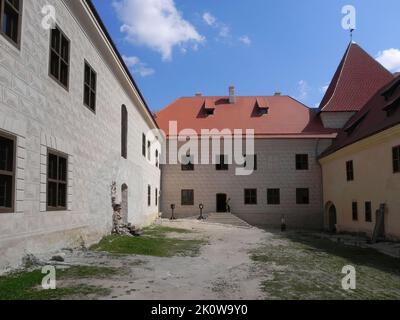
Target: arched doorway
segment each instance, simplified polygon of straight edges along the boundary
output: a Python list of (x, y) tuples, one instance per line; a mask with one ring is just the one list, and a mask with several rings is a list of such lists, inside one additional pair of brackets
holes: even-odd
[(335, 205), (332, 203), (328, 203), (326, 207), (327, 213), (327, 221), (328, 231), (332, 233), (334, 233), (338, 230), (336, 230), (337, 220), (337, 213)]
[(125, 224), (129, 223), (128, 222), (128, 186), (125, 184), (123, 184), (121, 188), (121, 210), (122, 222)]

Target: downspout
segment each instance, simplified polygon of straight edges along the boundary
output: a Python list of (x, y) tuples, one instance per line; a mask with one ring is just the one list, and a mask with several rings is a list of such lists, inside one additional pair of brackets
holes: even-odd
[(325, 228), (325, 213), (324, 196), (324, 189), (323, 180), (322, 167), (318, 160), (319, 154), (320, 138), (317, 138), (316, 142), (315, 151), (315, 157), (316, 161), (319, 166), (320, 170), (320, 174), (321, 180), (320, 179), (321, 193), (321, 198), (320, 198), (322, 206), (321, 211), (323, 213), (322, 218), (322, 230), (326, 229)]

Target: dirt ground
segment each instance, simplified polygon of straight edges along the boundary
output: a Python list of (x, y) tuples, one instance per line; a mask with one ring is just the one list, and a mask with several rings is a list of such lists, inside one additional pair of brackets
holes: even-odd
[(249, 252), (259, 247), (266, 240), (267, 232), (254, 228), (241, 228), (202, 223), (195, 220), (182, 220), (174, 222), (164, 220), (158, 223), (163, 226), (187, 229), (195, 232), (183, 234), (174, 233), (167, 236), (182, 239), (200, 239), (205, 240), (206, 244), (202, 246), (199, 256), (193, 257), (187, 256), (163, 257), (141, 256), (118, 256), (95, 252), (74, 252), (66, 258), (66, 263), (112, 267), (120, 269), (121, 274), (107, 279), (73, 280), (82, 283), (111, 289), (112, 293), (108, 296), (101, 297), (100, 299), (139, 299), (162, 300), (172, 299), (176, 300), (185, 299), (265, 299), (260, 284), (264, 277), (254, 269), (254, 264), (250, 258)]
[[(352, 299), (363, 300), (382, 299), (400, 299), (400, 259), (387, 256), (372, 249), (347, 246), (342, 243), (328, 240), (321, 235), (305, 232), (290, 231), (285, 233), (264, 231), (257, 228), (247, 228), (213, 224), (191, 220), (183, 220), (175, 221), (164, 220), (156, 222), (157, 226), (147, 230), (145, 234), (160, 233), (163, 228), (171, 231), (161, 234), (161, 239), (170, 238), (167, 246), (179, 245), (196, 242), (201, 244), (200, 249), (194, 246), (192, 251), (171, 250), (177, 254), (156, 256), (129, 254), (124, 255), (107, 253), (98, 250), (74, 251), (68, 253), (65, 260), (66, 265), (90, 269), (80, 271), (83, 276), (60, 279), (56, 287), (86, 286), (101, 289), (102, 294), (92, 295), (68, 296), (69, 299), (158, 300), (218, 300), (299, 299), (313, 300)], [(357, 290), (344, 290), (342, 286), (343, 266), (355, 266)], [(85, 273), (94, 272), (91, 268), (99, 268), (99, 276), (85, 277)], [(117, 271), (105, 276), (100, 275), (102, 268)], [(137, 240), (147, 240), (145, 235)], [(139, 248), (147, 252), (147, 246)], [(133, 246), (137, 250), (139, 241)], [(115, 244), (112, 239), (106, 243)], [(184, 229), (191, 232), (183, 232), (179, 229)]]

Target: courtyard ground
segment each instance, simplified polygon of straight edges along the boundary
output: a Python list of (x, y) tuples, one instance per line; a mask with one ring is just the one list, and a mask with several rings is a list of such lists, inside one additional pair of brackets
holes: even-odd
[[(307, 233), (291, 232), (283, 234), (265, 231), (255, 228), (247, 228), (205, 223), (194, 220), (181, 220), (172, 222), (163, 220), (153, 227), (146, 230), (141, 238), (107, 237), (89, 250), (67, 252), (65, 263), (57, 266), (58, 289), (50, 292), (41, 290), (39, 286), (42, 276), (39, 270), (26, 271), (6, 277), (0, 277), (0, 299), (73, 299), (77, 298), (96, 299), (148, 299), (152, 300), (209, 299), (400, 299), (400, 259), (389, 257), (370, 249), (350, 247)], [(340, 280), (345, 276), (341, 272), (344, 265), (353, 265), (357, 272), (357, 289), (353, 291), (343, 291)]]

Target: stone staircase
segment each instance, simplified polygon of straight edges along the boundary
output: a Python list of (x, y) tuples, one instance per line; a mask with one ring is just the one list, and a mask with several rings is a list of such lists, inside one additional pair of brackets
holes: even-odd
[(211, 213), (207, 215), (205, 215), (206, 220), (205, 221), (209, 223), (213, 223), (227, 225), (237, 226), (238, 227), (251, 228), (253, 227), (246, 222), (234, 215), (230, 213)]

